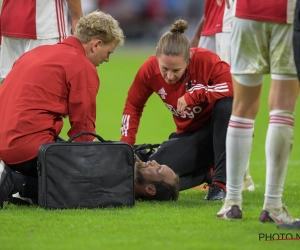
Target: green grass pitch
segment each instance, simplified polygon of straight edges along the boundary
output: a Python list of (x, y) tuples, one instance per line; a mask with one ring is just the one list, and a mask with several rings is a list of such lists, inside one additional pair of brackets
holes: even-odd
[[(268, 121), (267, 97), (270, 77), (266, 77), (263, 87), (262, 99), (258, 117), (255, 123), (255, 134), (250, 163), (250, 170), (257, 189), (253, 192), (243, 192), (243, 221), (225, 221), (216, 219), (215, 215), (222, 205), (222, 201), (204, 201), (205, 192), (200, 189), (192, 189), (181, 192), (177, 202), (137, 202), (133, 208), (118, 208), (46, 211), (38, 207), (24, 207), (6, 204), (0, 212), (0, 250), (17, 249), (27, 250), (106, 249), (144, 249), (196, 249), (268, 249), (272, 250), (281, 249), (300, 249), (300, 240), (276, 240), (280, 239), (300, 237), (300, 231), (290, 231), (280, 230), (273, 224), (262, 224), (258, 220), (262, 207), (264, 198), (265, 168), (264, 144)], [(125, 45), (124, 49), (119, 47), (111, 57), (110, 62), (102, 65), (98, 68), (101, 85), (97, 101), (97, 116), (96, 127), (97, 133), (105, 139), (120, 140), (120, 128), (123, 108), (128, 89), (139, 67), (147, 57), (155, 52), (155, 47), (135, 49)], [(169, 134), (175, 129), (171, 114), (164, 106), (157, 96), (152, 96), (148, 102), (143, 115), (137, 137), (137, 143), (159, 143), (167, 139)], [(284, 190), (283, 201), (294, 216), (300, 217), (300, 168), (300, 106), (298, 100), (295, 122), (295, 138)], [(60, 135), (67, 140), (68, 120), (65, 120), (65, 125)], [(266, 241), (274, 238), (275, 241)]]

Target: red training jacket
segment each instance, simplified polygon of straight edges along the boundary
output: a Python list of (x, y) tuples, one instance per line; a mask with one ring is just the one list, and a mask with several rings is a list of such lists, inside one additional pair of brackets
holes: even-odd
[[(129, 90), (123, 113), (121, 133), (122, 135), (121, 140), (131, 145), (134, 145), (141, 116), (146, 102), (153, 92), (157, 93), (165, 105), (173, 115), (173, 118), (177, 128), (175, 132), (180, 133), (186, 131), (194, 131), (201, 127), (204, 122), (210, 117), (216, 100), (225, 97), (233, 97), (233, 91), (230, 70), (230, 66), (219, 58), (216, 54), (208, 50), (201, 48), (191, 48), (192, 55), (187, 74), (183, 81), (179, 81), (175, 84), (169, 84), (165, 82), (160, 72), (156, 56), (151, 56), (140, 68)], [(177, 101), (183, 94), (188, 106), (189, 115), (180, 115), (177, 109)], [(186, 85), (190, 81), (191, 87), (188, 91)]]
[[(32, 159), (37, 156), (39, 147), (42, 143), (51, 142), (60, 134), (63, 124), (62, 118), (68, 114), (71, 127), (67, 135), (72, 136), (80, 132), (88, 131), (95, 132), (96, 107), (96, 97), (100, 84), (97, 70), (90, 60), (87, 59), (82, 45), (75, 37), (69, 37), (62, 42), (54, 45), (50, 45), (40, 46), (22, 55), (16, 62), (0, 88), (0, 157), (6, 164), (17, 164)], [(92, 136), (81, 136), (76, 141), (94, 140)]]

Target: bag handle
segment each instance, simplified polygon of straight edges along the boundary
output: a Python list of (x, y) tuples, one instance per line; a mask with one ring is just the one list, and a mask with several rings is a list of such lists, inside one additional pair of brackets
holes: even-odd
[(105, 140), (100, 136), (92, 132), (83, 132), (79, 133), (69, 138), (67, 142), (71, 142), (78, 137), (84, 135), (90, 135), (95, 137), (101, 142), (105, 142)]
[(139, 145), (134, 145), (134, 152), (138, 151), (139, 150), (149, 149), (150, 151), (154, 149), (154, 148), (158, 148), (161, 144), (137, 144)]

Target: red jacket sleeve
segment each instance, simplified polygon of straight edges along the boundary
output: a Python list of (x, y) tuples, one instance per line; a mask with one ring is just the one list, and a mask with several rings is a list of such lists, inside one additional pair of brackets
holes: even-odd
[(195, 105), (204, 102), (211, 103), (215, 101), (224, 97), (233, 97), (232, 78), (230, 72), (230, 66), (226, 62), (222, 61), (216, 56), (213, 61), (211, 67), (204, 68), (204, 70), (208, 70), (210, 71), (209, 75), (209, 79), (207, 79), (208, 84), (206, 85), (201, 84), (197, 84), (190, 89), (184, 96), (187, 105), (191, 105), (191, 104)]
[(153, 91), (150, 87), (149, 82), (146, 71), (147, 67), (145, 63), (139, 70), (128, 92), (127, 98), (125, 103), (125, 107), (123, 111), (121, 134), (122, 136), (120, 140), (129, 144), (133, 146), (136, 140), (136, 135), (138, 131), (138, 128), (144, 107), (149, 97), (152, 95)]
[[(69, 119), (71, 127), (68, 133), (69, 137), (73, 136), (81, 132), (95, 132), (96, 108), (96, 96), (98, 92), (99, 86), (99, 79), (97, 73), (87, 70), (83, 70), (78, 73), (69, 81), (70, 89), (68, 104), (69, 114)], [(94, 136), (81, 136), (74, 140), (77, 141), (90, 141), (94, 140)]]

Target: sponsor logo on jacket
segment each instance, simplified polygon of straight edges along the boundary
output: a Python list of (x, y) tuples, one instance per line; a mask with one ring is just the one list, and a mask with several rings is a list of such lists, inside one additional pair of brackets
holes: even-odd
[(180, 114), (178, 110), (171, 105), (166, 103), (165, 102), (166, 107), (170, 110), (173, 115), (182, 117), (183, 118), (192, 119), (196, 116), (194, 115), (197, 114), (201, 112), (202, 111), (202, 107), (198, 106), (194, 106), (192, 109), (189, 107), (186, 108), (186, 111), (188, 111), (188, 113), (183, 115)]

